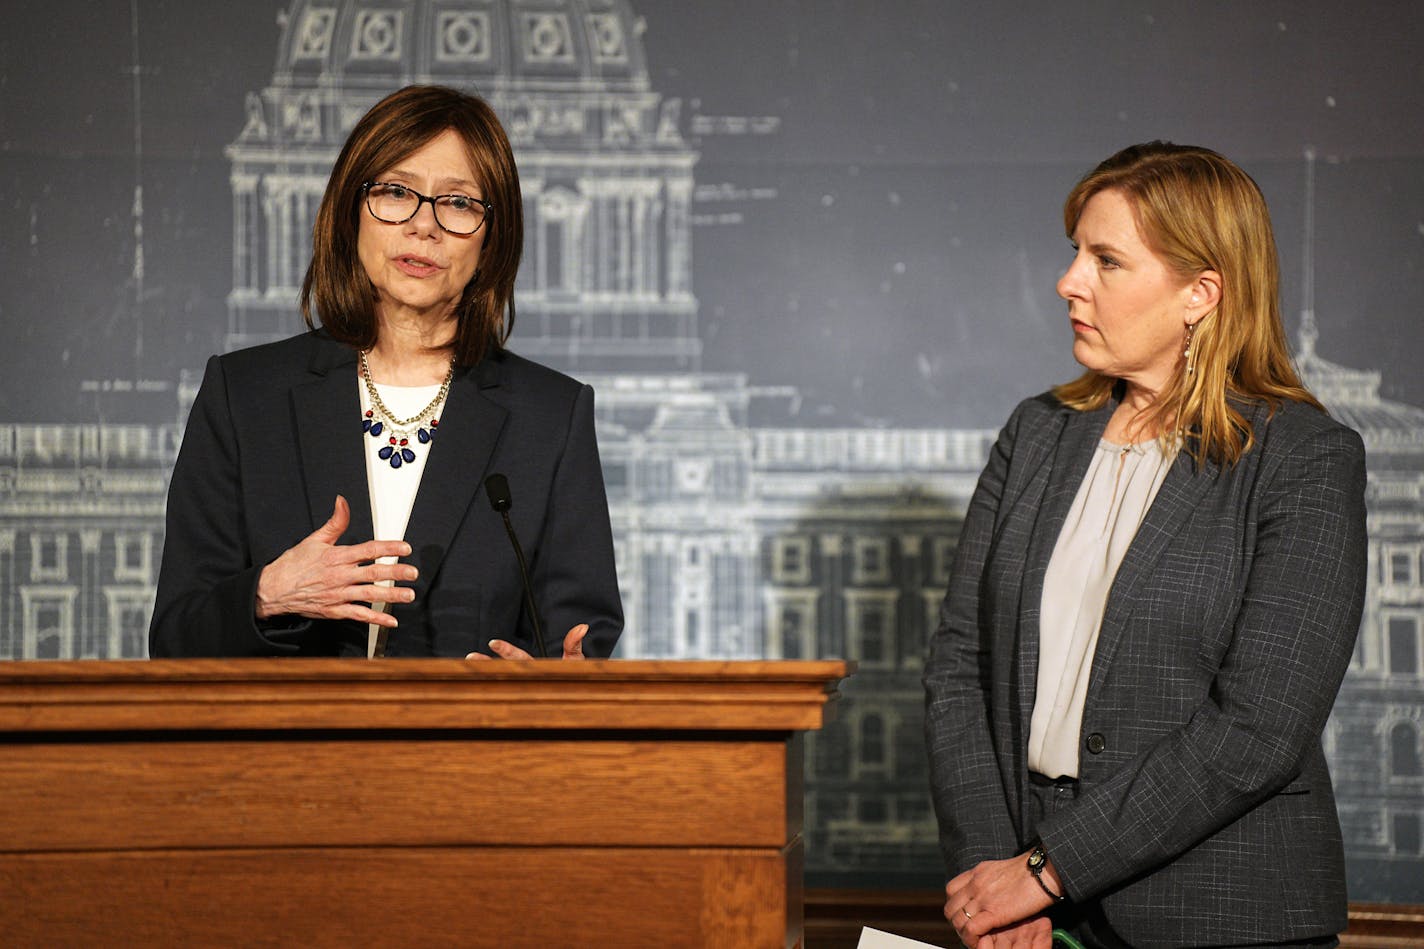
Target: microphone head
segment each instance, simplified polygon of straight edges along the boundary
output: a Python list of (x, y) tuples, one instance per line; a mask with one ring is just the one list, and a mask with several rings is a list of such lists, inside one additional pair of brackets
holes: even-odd
[(503, 474), (495, 473), (487, 477), (484, 483), (489, 502), (493, 510), (502, 513), (508, 511), (512, 506), (512, 500), (507, 479)]

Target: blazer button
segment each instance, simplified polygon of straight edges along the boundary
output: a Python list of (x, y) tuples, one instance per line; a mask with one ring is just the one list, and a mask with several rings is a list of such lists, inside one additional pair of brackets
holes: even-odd
[(1106, 741), (1103, 735), (1095, 732), (1089, 735), (1086, 740), (1086, 747), (1089, 753), (1096, 755), (1102, 753), (1106, 748)]

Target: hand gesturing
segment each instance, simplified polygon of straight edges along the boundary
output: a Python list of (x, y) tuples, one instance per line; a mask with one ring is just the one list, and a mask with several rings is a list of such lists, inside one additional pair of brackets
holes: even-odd
[(367, 605), (374, 602), (407, 603), (414, 599), (414, 590), (388, 585), (395, 581), (414, 581), (419, 573), (411, 564), (373, 562), (380, 558), (409, 556), (411, 547), (402, 541), (371, 541), (346, 547), (335, 544), (349, 524), (350, 512), (346, 500), (338, 494), (330, 520), (261, 570), (254, 609), (258, 620), (284, 615), (295, 615), (313, 618), (348, 619), (394, 628), (397, 624), (396, 618)]
[[(561, 658), (567, 660), (582, 660), (586, 658), (582, 649), (582, 642), (589, 629), (588, 624), (579, 624), (569, 630), (564, 639)], [(508, 659), (532, 659), (531, 655), (526, 651), (503, 640), (491, 639), (490, 648), (498, 657)], [(467, 654), (467, 659), (484, 660), (495, 658), (476, 652)]]

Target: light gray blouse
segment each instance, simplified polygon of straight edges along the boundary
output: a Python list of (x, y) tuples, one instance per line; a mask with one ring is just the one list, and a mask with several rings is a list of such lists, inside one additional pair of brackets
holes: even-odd
[(1078, 777), (1081, 720), (1100, 627), (1110, 589), (1119, 566), (1170, 467), (1176, 452), (1163, 452), (1156, 439), (1126, 446), (1101, 441), (1067, 516), (1047, 567), (1042, 596), (1036, 696), (1031, 721), (1028, 754), (1028, 768), (1049, 777)]

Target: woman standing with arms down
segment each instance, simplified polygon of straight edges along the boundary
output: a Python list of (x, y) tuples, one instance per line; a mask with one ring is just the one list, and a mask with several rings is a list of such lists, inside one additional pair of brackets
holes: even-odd
[(1076, 255), (1057, 287), (1067, 304), (1082, 377), (1019, 405), (1000, 434), (969, 507), (926, 671), (928, 741), (941, 844), (951, 876), (944, 913), (969, 947), (1048, 946), (1054, 924), (1094, 946), (1332, 946), (1347, 920), (1342, 843), (1321, 736), (1359, 632), (1366, 573), (1364, 446), (1356, 433), (1331, 420), (1300, 382), (1289, 359), (1279, 311), (1276, 251), (1264, 199), (1253, 181), (1233, 163), (1209, 150), (1155, 142), (1122, 150), (1088, 174), (1066, 199), (1065, 225)]
[(484, 479), (503, 473), (513, 496), (511, 515), (528, 554), (530, 577), (551, 654), (608, 656), (623, 626), (609, 520), (594, 432), (592, 389), (503, 349), (514, 317), (513, 289), (523, 243), (520, 182), (507, 137), (491, 109), (478, 98), (441, 87), (411, 86), (382, 99), (355, 125), (338, 158), (316, 217), (313, 258), (300, 297), (310, 333), (211, 359), (191, 413), (170, 488), (165, 546), (150, 637), (151, 656), (363, 655), (522, 657), (536, 651), (534, 629), (502, 518), (485, 500)]

